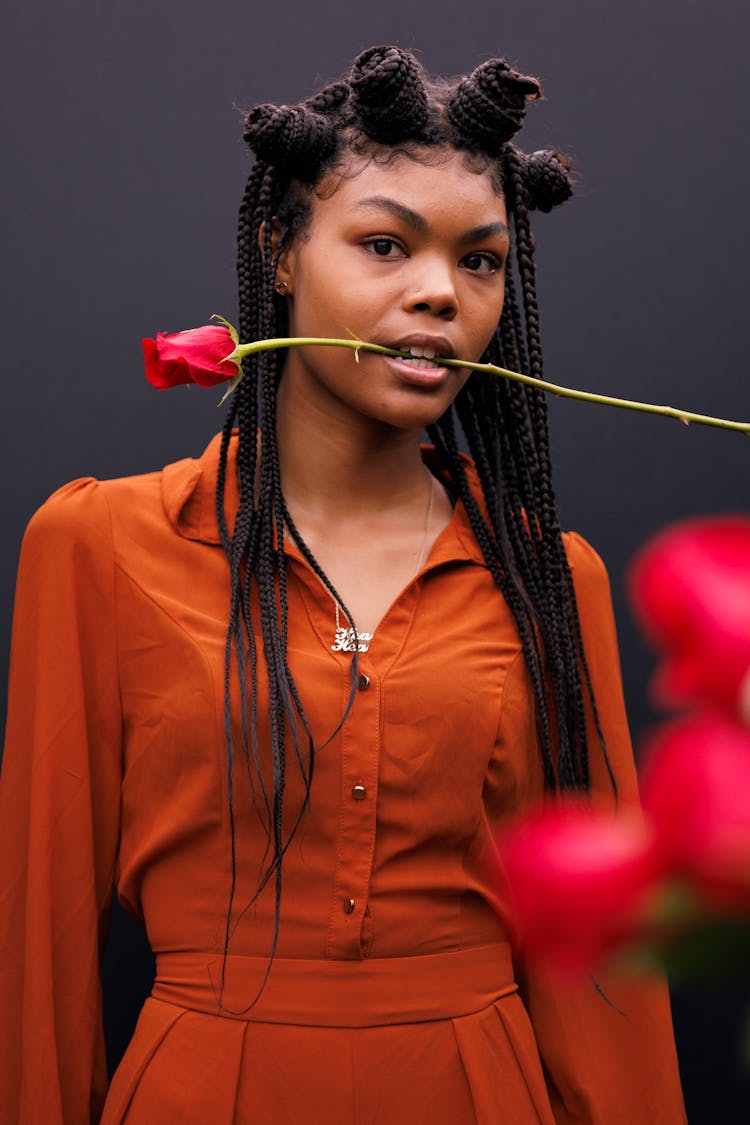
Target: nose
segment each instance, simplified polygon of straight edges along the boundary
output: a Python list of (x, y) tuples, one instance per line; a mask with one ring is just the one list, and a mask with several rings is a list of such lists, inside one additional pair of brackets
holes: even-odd
[(459, 309), (456, 280), (452, 266), (436, 255), (417, 263), (408, 276), (404, 292), (404, 307), (407, 311), (418, 312), (427, 312), (444, 320), (453, 320)]

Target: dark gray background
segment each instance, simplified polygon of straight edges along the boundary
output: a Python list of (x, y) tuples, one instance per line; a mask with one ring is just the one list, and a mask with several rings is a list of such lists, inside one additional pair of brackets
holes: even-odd
[[(371, 5), (291, 1), (273, 8), (220, 0), (121, 0), (116, 4), (6, 0), (2, 193), (5, 222), (2, 501), (4, 533), (0, 560), (1, 648), (6, 657), (17, 550), (25, 522), (54, 487), (78, 475), (107, 477), (155, 469), (182, 456), (200, 453), (221, 422), (217, 393), (182, 389), (159, 395), (143, 380), (140, 337), (201, 325), (214, 311), (235, 317), (234, 219), (248, 166), (237, 109), (265, 100), (295, 101), (347, 69), (354, 54), (369, 44), (393, 42), (419, 50), (428, 69), (445, 74), (465, 71), (498, 53), (543, 80), (547, 101), (531, 107), (522, 143), (528, 149), (555, 144), (571, 153), (581, 173), (575, 201), (537, 223), (542, 324), (550, 380), (735, 418), (750, 418), (744, 335), (749, 232), (748, 45), (750, 10), (742, 0), (567, 0), (380, 1)], [(645, 699), (651, 661), (630, 618), (621, 587), (624, 563), (655, 529), (681, 516), (747, 509), (748, 438), (615, 410), (551, 401), (561, 519), (590, 538), (609, 565), (620, 630), (626, 693), (636, 737), (653, 718)], [(701, 992), (695, 987), (675, 991), (675, 1018), (691, 1122), (747, 1121), (749, 1088), (735, 1064), (741, 1010), (750, 1003), (750, 980)], [(106, 968), (111, 1057), (121, 1050), (148, 980), (149, 954), (129, 920), (118, 916)]]

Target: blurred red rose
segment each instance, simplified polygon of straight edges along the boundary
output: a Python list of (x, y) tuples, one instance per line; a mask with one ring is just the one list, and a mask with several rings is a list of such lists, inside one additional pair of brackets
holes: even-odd
[(631, 565), (629, 580), (632, 601), (647, 634), (666, 655), (652, 685), (656, 698), (665, 703), (702, 703), (728, 711), (750, 723), (750, 518), (738, 516), (679, 522), (658, 535), (637, 554)]
[(228, 328), (222, 325), (211, 325), (171, 334), (158, 333), (156, 340), (144, 337), (142, 344), (146, 367), (146, 378), (160, 391), (177, 385), (195, 383), (203, 387), (211, 387), (226, 381), (237, 375), (241, 367), (233, 361), (221, 362), (234, 350), (235, 345)]
[(644, 807), (651, 817), (664, 861), (673, 871), (690, 877), (701, 899), (708, 903), (750, 912), (750, 733), (722, 717), (706, 715), (668, 725), (654, 733), (646, 744), (647, 754), (642, 777), (641, 794)]
[(521, 951), (526, 960), (560, 977), (574, 978), (593, 968), (604, 954), (639, 933), (639, 922), (652, 890), (663, 873), (663, 858), (656, 848), (650, 824), (636, 810), (614, 813), (593, 811), (591, 806), (570, 802), (530, 814), (498, 835), (498, 877), (510, 890)]

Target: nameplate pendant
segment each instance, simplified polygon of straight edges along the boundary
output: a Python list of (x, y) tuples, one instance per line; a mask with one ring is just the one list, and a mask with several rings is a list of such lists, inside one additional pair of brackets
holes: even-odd
[(373, 634), (364, 632), (356, 633), (354, 629), (341, 626), (336, 628), (335, 635), (335, 641), (331, 648), (334, 651), (349, 652), (368, 652), (369, 644), (373, 638)]

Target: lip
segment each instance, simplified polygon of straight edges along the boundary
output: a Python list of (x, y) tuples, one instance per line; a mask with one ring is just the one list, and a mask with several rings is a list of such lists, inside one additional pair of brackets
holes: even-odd
[[(396, 357), (385, 356), (385, 361), (392, 371), (404, 385), (424, 390), (439, 389), (447, 380), (451, 369), (443, 366), (417, 367), (407, 361), (403, 361)], [(454, 345), (447, 337), (428, 333), (413, 332), (404, 335), (395, 340), (382, 341), (383, 345), (402, 351), (408, 351), (411, 346), (434, 351), (436, 362), (439, 357), (455, 358), (456, 352)]]
[(427, 389), (433, 389), (441, 387), (448, 379), (450, 368), (437, 366), (427, 367), (417, 367), (407, 361), (403, 361), (395, 357), (383, 356), (382, 358), (402, 383), (416, 388)]

